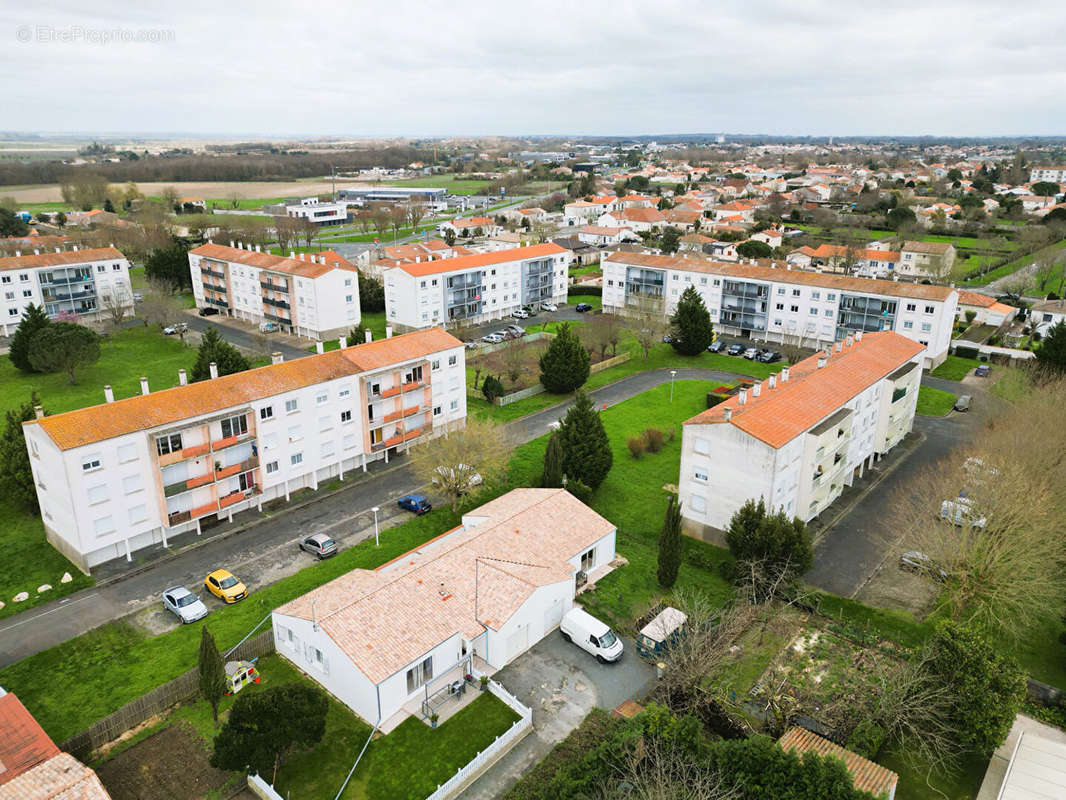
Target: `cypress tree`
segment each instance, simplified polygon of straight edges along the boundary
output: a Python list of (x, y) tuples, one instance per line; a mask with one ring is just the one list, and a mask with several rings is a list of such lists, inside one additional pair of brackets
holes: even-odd
[(668, 590), (675, 584), (682, 558), (681, 519), (680, 503), (676, 497), (671, 496), (666, 512), (659, 540), (658, 567), (657, 575), (660, 586)]
[(29, 401), (14, 409), (7, 411), (4, 428), (0, 435), (0, 488), (6, 496), (34, 514), (40, 510), (22, 423), (35, 418), (34, 407), (40, 404), (39, 396), (33, 390)]
[(683, 293), (671, 318), (672, 346), (677, 353), (684, 355), (699, 355), (713, 342), (713, 330), (709, 313), (701, 296), (691, 284)]
[(589, 354), (579, 340), (569, 323), (563, 323), (558, 329), (548, 348), (541, 356), (539, 363), (541, 372), (540, 381), (547, 391), (553, 393), (570, 393), (585, 383), (590, 373), (590, 361)]
[(558, 431), (554, 431), (550, 436), (547, 447), (545, 452), (541, 486), (545, 488), (562, 488), (563, 466), (563, 450)]
[(215, 642), (206, 625), (203, 626), (201, 639), (198, 666), (199, 688), (205, 700), (211, 705), (215, 724), (218, 724), (218, 705), (226, 691), (226, 684), (224, 664)]
[(576, 396), (576, 401), (566, 414), (559, 432), (563, 454), (563, 471), (569, 480), (578, 480), (594, 490), (603, 482), (613, 463), (613, 455), (608, 438), (599, 415), (586, 393), (579, 390)]
[(42, 306), (31, 304), (25, 308), (23, 317), (12, 337), (9, 353), (9, 357), (14, 366), (21, 371), (29, 373), (36, 372), (29, 359), (29, 344), (35, 334), (40, 330), (48, 326), (51, 322)]
[(206, 329), (203, 335), (196, 361), (192, 369), (191, 380), (195, 382), (210, 378), (210, 362), (216, 362), (219, 376), (230, 374), (250, 369), (250, 362), (238, 349), (223, 339), (215, 327), (211, 326)]

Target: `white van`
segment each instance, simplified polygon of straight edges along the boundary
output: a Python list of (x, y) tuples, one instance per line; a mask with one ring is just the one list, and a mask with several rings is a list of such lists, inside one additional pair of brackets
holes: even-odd
[(574, 643), (594, 656), (602, 663), (618, 661), (623, 654), (623, 643), (606, 624), (598, 620), (580, 608), (574, 608), (564, 615), (560, 624), (560, 629), (565, 640)]

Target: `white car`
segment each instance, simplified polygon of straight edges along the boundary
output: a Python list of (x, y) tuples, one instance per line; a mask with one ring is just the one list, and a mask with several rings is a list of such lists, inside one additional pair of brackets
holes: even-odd
[(193, 593), (183, 586), (174, 586), (162, 592), (162, 600), (165, 608), (177, 616), (183, 624), (189, 624), (205, 617), (209, 613), (206, 605)]
[(948, 521), (957, 526), (969, 525), (974, 528), (985, 528), (988, 520), (983, 516), (978, 516), (974, 506), (973, 500), (968, 497), (960, 496), (953, 500), (946, 500), (942, 502), (939, 515), (941, 519)]
[(541, 305), (541, 310), (549, 312), (556, 312), (558, 309), (558, 305), (551, 303), (545, 303)]
[(743, 357), (748, 360), (754, 360), (758, 356), (759, 352), (758, 348), (753, 347), (749, 347), (743, 352)]
[(529, 318), (529, 313), (523, 309), (517, 309), (512, 313), (512, 317), (519, 319), (525, 319)]
[(608, 626), (583, 610), (575, 607), (565, 614), (560, 624), (560, 629), (564, 639), (575, 644), (590, 653), (601, 663), (618, 661), (623, 655), (623, 643)]
[(175, 335), (187, 331), (187, 323), (178, 323), (176, 324), (165, 327), (162, 331), (164, 335)]
[(482, 337), (482, 341), (491, 344), (495, 344), (504, 341), (506, 337), (499, 333), (492, 333)]

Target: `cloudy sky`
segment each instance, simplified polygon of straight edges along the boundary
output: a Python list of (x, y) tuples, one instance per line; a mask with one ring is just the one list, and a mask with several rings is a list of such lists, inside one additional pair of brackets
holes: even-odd
[(636, 134), (717, 132), (834, 135), (1066, 135), (1066, 4), (1061, 0), (1033, 0), (1022, 5), (1001, 0), (891, 0), (881, 3), (843, 1), (639, 2), (427, 2), (353, 0), (323, 3), (264, 0), (144, 1), (6, 2), (0, 13), (0, 130), (287, 135), (391, 136), (509, 134)]

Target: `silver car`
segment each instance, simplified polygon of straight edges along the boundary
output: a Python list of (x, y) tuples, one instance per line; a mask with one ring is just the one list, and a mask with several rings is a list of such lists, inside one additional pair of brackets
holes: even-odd
[(299, 545), (301, 549), (316, 556), (320, 559), (330, 558), (337, 553), (338, 549), (335, 540), (324, 534), (313, 534), (300, 540)]
[(208, 613), (208, 609), (198, 596), (183, 586), (174, 586), (162, 592), (162, 600), (165, 608), (175, 614), (183, 624), (188, 624), (204, 618)]

